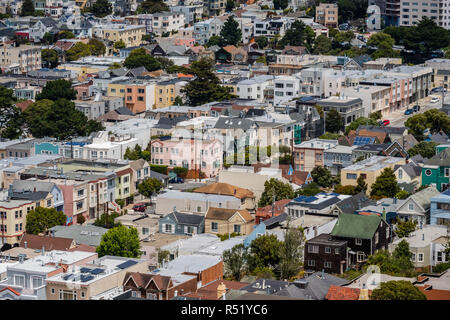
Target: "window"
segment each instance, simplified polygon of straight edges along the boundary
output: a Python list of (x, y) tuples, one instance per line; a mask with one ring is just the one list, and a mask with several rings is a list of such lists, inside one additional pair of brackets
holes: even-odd
[(432, 173), (433, 172), (429, 169), (428, 169), (426, 170), (425, 171), (425, 175), (430, 176)]
[(218, 223), (216, 222), (211, 222), (211, 231), (214, 232), (218, 232)]
[(355, 239), (355, 244), (358, 245), (362, 245), (362, 239)]
[(26, 286), (25, 285), (25, 277), (20, 275), (15, 275), (14, 278), (14, 285), (22, 287)]
[(389, 225), (386, 229), (386, 239), (390, 238), (389, 237), (390, 230)]
[(42, 277), (31, 276), (33, 277), (31, 277), (32, 283), (32, 287), (33, 289), (41, 287), (43, 285), (43, 281)]
[(85, 298), (85, 292), (81, 292), (81, 297), (84, 298)]
[(416, 254), (414, 253), (412, 253), (411, 258), (411, 259), (414, 263), (416, 260)]
[(55, 294), (55, 289), (53, 288), (51, 288), (51, 294)]
[(48, 200), (47, 201), (47, 207), (51, 207), (51, 199), (50, 199)]
[(365, 257), (365, 256), (364, 252), (358, 251), (357, 254), (357, 262), (363, 262)]
[(438, 262), (442, 262), (442, 256), (443, 256), (441, 251), (438, 251), (437, 254), (437, 260)]
[(398, 178), (401, 179), (402, 179), (403, 173), (402, 169), (399, 169), (398, 174)]
[(324, 266), (326, 268), (331, 268), (332, 266), (332, 262), (329, 262), (325, 261)]
[(172, 224), (166, 224), (165, 227), (165, 231), (166, 233), (170, 233), (174, 232), (172, 230)]
[(143, 235), (145, 235), (149, 234), (149, 228), (147, 228), (143, 227), (142, 232)]
[(319, 253), (319, 246), (317, 245), (309, 245), (308, 248), (308, 252), (311, 253)]
[(375, 235), (375, 244), (378, 244), (379, 240), (379, 235), (378, 231)]
[(76, 292), (65, 290), (60, 290), (59, 293), (59, 300), (76, 300)]
[(450, 177), (450, 168), (444, 168), (444, 176), (446, 177)]
[(308, 260), (308, 266), (310, 266), (314, 267), (315, 265), (315, 260)]
[(410, 211), (414, 211), (414, 204), (412, 203), (411, 202), (408, 206), (408, 210)]
[(356, 180), (357, 178), (357, 174), (355, 174), (347, 173), (347, 179), (349, 179)]
[(422, 253), (418, 253), (418, 260), (416, 261), (421, 262), (425, 261), (424, 260), (424, 254)]
[(340, 249), (339, 248), (335, 248), (335, 254), (340, 254)]
[(241, 233), (241, 226), (239, 225), (234, 225), (234, 232), (237, 233)]
[(325, 247), (325, 253), (331, 253), (331, 248), (329, 247)]

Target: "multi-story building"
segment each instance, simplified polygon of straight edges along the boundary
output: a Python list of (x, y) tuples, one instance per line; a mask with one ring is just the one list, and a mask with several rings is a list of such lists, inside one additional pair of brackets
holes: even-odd
[(152, 32), (159, 36), (168, 33), (172, 33), (175, 31), (177, 31), (185, 25), (185, 17), (184, 13), (178, 12), (158, 12), (151, 15), (153, 16), (152, 23)]
[(441, 151), (431, 158), (426, 160), (422, 168), (422, 186), (428, 185), (432, 185), (436, 187), (441, 192), (446, 190), (450, 188), (450, 147)]
[(0, 47), (1, 60), (0, 67), (3, 73), (10, 72), (14, 74), (25, 74), (30, 71), (36, 70), (42, 68), (41, 52), (41, 48), (37, 46), (29, 45), (15, 45), (14, 42), (1, 42)]
[(316, 103), (323, 108), (325, 119), (328, 111), (333, 110), (337, 111), (341, 115), (342, 119), (342, 125), (346, 126), (357, 119), (365, 116), (362, 99), (358, 98), (342, 96), (330, 96), (329, 98), (321, 99)]
[(324, 166), (329, 169), (332, 175), (340, 175), (341, 169), (353, 164), (352, 157), (352, 152), (355, 146), (350, 146), (336, 145), (335, 147), (328, 149), (324, 151)]
[(204, 9), (205, 8), (201, 5), (179, 5), (171, 7), (170, 8), (171, 12), (176, 12), (183, 13), (184, 15), (184, 24), (191, 24), (191, 25), (197, 22), (202, 16)]
[(324, 166), (324, 151), (332, 148), (338, 145), (338, 140), (314, 139), (311, 140), (302, 142), (302, 143), (294, 145), (294, 170), (299, 171), (305, 171), (310, 172), (314, 167), (319, 166)]
[(7, 201), (0, 201), (0, 216), (1, 220), (0, 229), (2, 241), (2, 245), (3, 244), (7, 243), (12, 245), (20, 242), (20, 237), (24, 234), (26, 225), (26, 217), (27, 213), (35, 208), (35, 204), (34, 201), (28, 200), (9, 200)]
[(175, 98), (178, 96), (182, 97), (181, 89), (188, 83), (183, 79), (179, 79), (175, 78), (175, 79), (168, 80), (159, 82), (157, 82), (155, 86), (155, 90), (154, 105), (151, 106), (151, 109), (158, 109), (168, 107), (174, 104)]
[(448, 13), (448, 9), (450, 6), (450, 1), (446, 0), (416, 0), (412, 1), (400, 1), (400, 13), (399, 26), (412, 26), (417, 25), (420, 20), (426, 17), (433, 20), (440, 26), (446, 29), (450, 29), (450, 18)]
[(363, 101), (364, 116), (367, 117), (371, 113), (380, 111), (383, 116), (387, 115), (390, 111), (390, 107), (389, 103), (390, 97), (390, 88), (383, 86), (363, 86), (359, 85), (357, 86), (347, 87), (342, 90), (342, 94), (346, 96), (359, 98)]
[(155, 94), (156, 86), (155, 82), (150, 82), (139, 80), (134, 80), (126, 85), (125, 94), (125, 106), (129, 109), (135, 114), (144, 112), (148, 110), (152, 109), (155, 104)]
[(253, 22), (254, 26), (254, 37), (260, 36), (264, 36), (268, 38), (272, 38), (277, 35), (283, 37), (286, 31), (290, 28), (293, 21), (291, 19), (282, 17), (284, 18), (268, 18), (261, 20), (256, 18)]
[(320, 5), (316, 7), (316, 13), (315, 22), (323, 25), (330, 28), (337, 28), (338, 24), (338, 7), (337, 3), (320, 3)]
[(213, 36), (219, 36), (225, 22), (216, 17), (210, 19), (198, 22), (194, 24), (194, 28), (193, 37), (198, 44), (203, 45), (207, 43), (209, 39)]
[(258, 76), (246, 80), (240, 81), (237, 85), (237, 91), (239, 98), (244, 99), (253, 99), (263, 103), (264, 99), (264, 91), (268, 86), (273, 85), (274, 76), (268, 75), (262, 75)]
[(300, 80), (297, 74), (290, 76), (279, 76), (275, 77), (274, 82), (274, 106), (279, 105), (290, 101), (294, 99), (299, 96), (300, 90)]
[(430, 209), (430, 224), (447, 225), (450, 221), (450, 189), (447, 189), (439, 195), (431, 198)]
[(114, 43), (120, 40), (124, 42), (126, 47), (140, 46), (142, 42), (142, 36), (146, 34), (146, 26), (131, 25), (115, 24), (111, 24), (109, 25), (99, 25), (94, 27), (92, 32), (94, 37), (110, 41)]

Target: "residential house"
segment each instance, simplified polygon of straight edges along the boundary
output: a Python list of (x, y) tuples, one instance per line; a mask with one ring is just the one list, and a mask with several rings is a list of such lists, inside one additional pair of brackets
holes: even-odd
[(323, 155), (324, 153), (324, 167), (331, 171), (331, 175), (340, 175), (341, 169), (353, 164), (352, 157), (352, 151), (358, 146), (349, 146), (337, 145), (329, 149), (324, 150)]
[(316, 9), (316, 13), (315, 22), (323, 25), (330, 28), (337, 28), (338, 24), (338, 5), (335, 3), (320, 3), (320, 4)]
[(352, 214), (340, 214), (338, 220), (330, 234), (337, 241), (347, 241), (347, 247), (351, 249), (348, 253), (347, 267), (352, 267), (355, 265), (359, 265), (367, 260), (367, 256), (374, 254), (377, 250), (384, 249), (388, 250), (388, 245), (392, 242), (393, 236), (388, 223), (382, 218), (376, 215), (372, 215), (368, 216)]
[(180, 12), (157, 12), (152, 14), (152, 31), (155, 35), (160, 36), (169, 33), (173, 33), (181, 28), (185, 26), (185, 14)]
[(205, 216), (205, 233), (220, 234), (237, 233), (243, 235), (247, 235), (251, 233), (253, 228), (254, 223), (254, 219), (247, 210), (226, 209), (224, 208), (210, 207), (207, 212)]
[(359, 209), (357, 209), (355, 213), (361, 215), (376, 215), (381, 217), (390, 225), (397, 220), (398, 212), (399, 208), (404, 204), (406, 200), (402, 200), (395, 198), (384, 198), (379, 200), (374, 203), (373, 202)]
[(20, 242), (20, 239), (25, 232), (26, 222), (26, 217), (27, 213), (35, 208), (35, 202), (29, 199), (25, 200), (12, 200), (7, 201), (0, 201), (0, 210), (1, 225), (0, 230), (1, 234), (2, 244), (9, 243), (7, 244), (13, 245)]
[(214, 183), (206, 185), (206, 186), (195, 189), (193, 192), (208, 194), (224, 195), (228, 196), (232, 196), (237, 198), (241, 200), (241, 208), (253, 211), (255, 210), (257, 203), (256, 205), (255, 197), (252, 191), (225, 183)]
[(347, 198), (337, 203), (336, 202), (335, 210), (337, 210), (339, 215), (340, 214), (345, 213), (350, 214), (354, 214), (359, 210), (367, 206), (376, 204), (376, 201), (369, 198), (363, 193), (365, 192), (361, 192), (357, 194)]
[(338, 145), (338, 140), (314, 139), (311, 140), (302, 142), (302, 143), (294, 145), (294, 154), (293, 152), (294, 160), (295, 170), (300, 171), (311, 171), (314, 167), (319, 166), (324, 166), (324, 151), (330, 149)]
[(140, 26), (117, 24), (103, 25), (99, 24), (92, 28), (92, 35), (97, 38), (110, 41), (112, 43), (122, 40), (127, 47), (140, 46), (142, 42), (142, 37), (146, 32), (146, 26)]
[(268, 86), (273, 85), (274, 76), (270, 75), (260, 75), (262, 76), (257, 76), (249, 79), (238, 82), (237, 86), (237, 90), (239, 98), (244, 99), (253, 99), (263, 103), (264, 99), (264, 91)]
[(29, 179), (27, 180), (15, 180), (10, 187), (12, 191), (21, 192), (28, 190), (30, 192), (46, 192), (51, 194), (53, 199), (53, 207), (58, 211), (64, 212), (64, 196), (62, 190), (58, 187), (56, 183), (53, 183), (36, 180)]
[(204, 218), (202, 215), (182, 213), (175, 211), (159, 219), (159, 233), (180, 234), (186, 234), (190, 235), (204, 232)]
[(86, 245), (94, 247), (98, 247), (100, 244), (102, 236), (108, 231), (108, 229), (87, 224), (85, 225), (73, 224), (69, 226), (55, 226), (49, 229), (51, 235), (55, 237), (73, 239), (77, 245)]
[(53, 250), (63, 251), (67, 251), (76, 247), (76, 243), (73, 239), (56, 237), (36, 235), (32, 234), (24, 234), (21, 239), (19, 246), (26, 249), (28, 248), (36, 250), (52, 251)]
[(29, 31), (29, 36), (31, 41), (37, 42), (41, 42), (43, 38), (43, 36), (47, 33), (56, 34), (59, 30), (59, 29), (56, 21), (49, 17), (46, 17), (41, 19), (32, 26)]
[(18, 46), (11, 42), (2, 42), (0, 45), (0, 51), (3, 58), (0, 64), (0, 67), (3, 73), (22, 74), (26, 74), (30, 71), (36, 70), (42, 68), (41, 52), (41, 48), (39, 46), (27, 45), (22, 45)]
[(325, 215), (338, 216), (334, 209), (335, 205), (341, 201), (352, 196), (347, 195), (340, 195), (336, 193), (328, 193), (322, 192), (310, 197), (308, 196), (300, 196), (294, 199), (289, 203), (285, 207), (285, 212), (292, 218), (298, 218), (308, 214), (313, 215), (317, 214), (320, 215)]
[(412, 162), (408, 162), (407, 164), (403, 165), (398, 165), (394, 167), (394, 173), (397, 179), (398, 184), (399, 183), (406, 183), (410, 184), (412, 183), (416, 185), (418, 188), (421, 184), (421, 177), (422, 169), (420, 166), (416, 165)]
[(377, 177), (387, 168), (394, 169), (395, 165), (401, 165), (405, 164), (405, 159), (401, 158), (377, 156), (373, 156), (367, 159), (362, 160), (341, 170), (341, 185), (350, 185), (357, 186), (357, 180), (359, 176), (363, 176), (368, 186), (367, 194), (370, 194), (372, 184), (375, 183)]
[(428, 185), (432, 185), (436, 187), (436, 189), (442, 192), (450, 188), (450, 147), (437, 154), (431, 158), (425, 161), (424, 165), (422, 168), (422, 186)]
[(363, 105), (363, 101), (359, 98), (348, 97), (340, 96), (331, 96), (320, 100), (316, 103), (323, 108), (325, 119), (327, 114), (327, 111), (334, 110), (338, 112), (341, 115), (343, 124), (344, 127), (359, 118), (365, 116), (365, 111)]
[(406, 221), (410, 220), (419, 222), (418, 223), (419, 228), (421, 228), (426, 224), (430, 222), (430, 206), (431, 198), (436, 196), (441, 193), (435, 189), (437, 188), (431, 186), (413, 194), (407, 198), (405, 202), (402, 206), (398, 208), (398, 216), (400, 220)]
[(292, 199), (282, 199), (284, 200), (275, 201), (272, 205), (268, 205), (264, 207), (257, 208), (255, 215), (255, 224), (257, 225), (269, 219), (280, 215), (284, 213), (285, 213), (285, 206), (292, 201), (290, 200)]
[(435, 225), (447, 225), (450, 221), (450, 189), (447, 189), (439, 195), (435, 196), (430, 199), (430, 224)]

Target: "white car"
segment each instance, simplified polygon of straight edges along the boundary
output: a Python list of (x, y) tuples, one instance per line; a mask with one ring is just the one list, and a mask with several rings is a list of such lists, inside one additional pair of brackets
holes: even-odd
[(436, 103), (440, 101), (441, 100), (437, 97), (433, 97), (430, 102), (432, 103)]

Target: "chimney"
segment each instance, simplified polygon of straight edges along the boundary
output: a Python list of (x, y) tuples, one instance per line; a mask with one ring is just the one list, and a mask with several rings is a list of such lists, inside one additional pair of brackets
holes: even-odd
[(365, 284), (363, 284), (363, 288), (361, 289), (360, 290), (360, 294), (358, 300), (369, 300), (369, 293), (367, 288), (365, 288)]
[(177, 297), (178, 293), (178, 292), (176, 289), (174, 292), (174, 297)]
[(226, 287), (224, 283), (222, 282), (218, 285), (217, 290), (217, 298), (220, 299), (224, 298), (226, 293), (227, 288)]
[(27, 241), (24, 241), (24, 248), (27, 249)]

